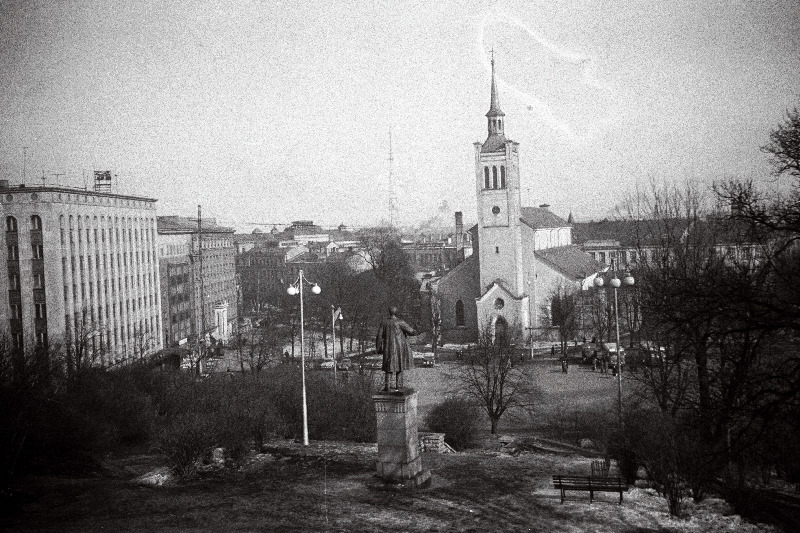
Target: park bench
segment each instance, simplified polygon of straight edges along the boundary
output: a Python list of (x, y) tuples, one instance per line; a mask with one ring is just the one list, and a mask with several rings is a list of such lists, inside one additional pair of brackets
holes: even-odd
[(594, 492), (618, 492), (620, 496), (619, 502), (621, 505), (623, 498), (622, 493), (628, 491), (627, 485), (620, 477), (604, 477), (557, 475), (553, 475), (553, 486), (561, 491), (561, 503), (563, 503), (565, 498), (565, 493), (567, 490), (582, 491), (588, 491), (590, 496), (590, 504), (593, 500)]

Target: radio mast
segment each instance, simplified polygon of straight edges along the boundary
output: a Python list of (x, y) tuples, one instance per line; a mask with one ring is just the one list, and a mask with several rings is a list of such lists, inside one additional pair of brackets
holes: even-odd
[(394, 159), (393, 157), (392, 134), (391, 127), (389, 130), (389, 187), (389, 218), (390, 226), (394, 227), (397, 221), (397, 210), (398, 212), (397, 197), (393, 174), (393, 163)]

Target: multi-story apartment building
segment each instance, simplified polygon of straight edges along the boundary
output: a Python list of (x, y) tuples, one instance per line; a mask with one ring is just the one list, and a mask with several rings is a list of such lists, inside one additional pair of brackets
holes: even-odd
[(276, 303), (278, 299), (285, 291), (288, 285), (293, 280), (288, 280), (286, 265), (287, 256), (289, 249), (280, 247), (274, 242), (260, 245), (237, 256), (237, 271), (239, 275), (241, 287), (241, 307), (244, 312), (258, 312), (264, 310), (268, 305)]
[(233, 332), (237, 317), (237, 293), (233, 228), (219, 226), (214, 219), (204, 218), (198, 227), (197, 219), (174, 216), (159, 216), (157, 221), (163, 319), (164, 343), (169, 347), (185, 343), (199, 331), (217, 340), (227, 340)]
[(0, 276), (0, 291), (7, 296), (0, 299), (0, 319), (18, 350), (39, 347), (68, 351), (80, 349), (99, 364), (108, 364), (153, 353), (162, 347), (159, 269), (156, 253), (155, 199), (54, 186), (10, 186), (4, 179), (0, 184), (0, 207), (4, 223), (2, 239), (8, 258)]

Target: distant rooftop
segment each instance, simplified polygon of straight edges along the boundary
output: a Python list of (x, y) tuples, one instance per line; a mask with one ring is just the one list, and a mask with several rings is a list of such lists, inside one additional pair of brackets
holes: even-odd
[[(174, 216), (157, 216), (157, 230), (159, 234), (175, 234), (196, 233), (198, 230), (197, 218)], [(234, 233), (234, 228), (216, 225), (216, 219), (212, 218), (202, 218), (201, 229), (203, 233)]]
[(65, 194), (112, 198), (152, 202), (156, 202), (158, 199), (131, 195), (127, 195), (103, 191), (96, 191), (92, 189), (88, 189), (64, 186), (34, 185), (23, 184), (10, 185), (8, 180), (0, 180), (0, 190), (4, 193), (18, 193), (23, 192), (27, 193), (40, 192), (53, 192)]

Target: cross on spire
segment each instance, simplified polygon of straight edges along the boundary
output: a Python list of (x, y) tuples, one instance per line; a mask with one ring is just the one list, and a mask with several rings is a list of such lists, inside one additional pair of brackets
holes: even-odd
[(492, 47), (491, 52), (491, 96), (490, 109), (486, 116), (489, 117), (495, 117), (504, 116), (504, 114), (500, 108), (499, 103), (499, 98), (496, 86), (495, 73), (494, 50)]

